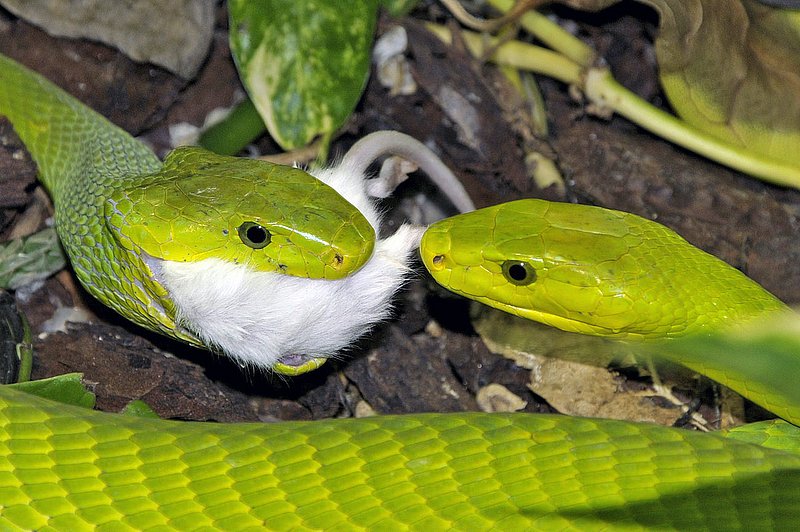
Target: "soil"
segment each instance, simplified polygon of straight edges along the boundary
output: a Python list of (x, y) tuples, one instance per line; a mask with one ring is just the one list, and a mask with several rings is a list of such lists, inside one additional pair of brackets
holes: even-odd
[[(676, 147), (619, 118), (601, 119), (586, 114), (582, 103), (571, 98), (568, 88), (550, 79), (539, 79), (550, 127), (545, 140), (535, 136), (523, 102), (493, 66), (474, 59), (457, 46), (447, 47), (426, 32), (420, 21), (445, 17), (437, 3), (425, 4), (407, 18), (380, 17), (379, 34), (400, 23), (408, 32), (410, 68), (418, 87), (414, 95), (394, 96), (372, 75), (358, 108), (332, 146), (331, 154), (343, 153), (355, 140), (375, 130), (401, 130), (434, 147), (465, 185), (479, 207), (525, 197), (586, 203), (637, 213), (670, 226), (694, 244), (742, 270), (789, 304), (800, 302), (800, 246), (796, 242), (800, 193), (759, 182)], [(475, 394), (489, 384), (501, 384), (525, 401), (525, 412), (554, 411), (528, 388), (529, 371), (489, 351), (470, 325), (470, 304), (438, 288), (417, 263), (415, 277), (398, 297), (396, 315), (338, 359), (309, 374), (291, 379), (244, 369), (221, 357), (168, 340), (132, 325), (84, 293), (68, 269), (33, 288), (16, 292), (17, 306), (27, 315), (36, 336), (34, 379), (79, 370), (98, 396), (98, 408), (117, 412), (132, 399), (144, 399), (162, 417), (221, 421), (313, 419), (374, 411), (382, 414), (479, 409)], [(220, 9), (218, 27), (208, 59), (196, 79), (185, 81), (157, 67), (134, 63), (115, 50), (93, 42), (54, 38), (0, 10), (0, 51), (38, 71), (128, 131), (149, 141), (162, 157), (168, 150), (168, 126), (182, 121), (200, 126), (211, 109), (230, 106), (241, 87), (227, 45), (224, 7)], [(577, 34), (601, 53), (621, 82), (655, 105), (666, 106), (658, 85), (651, 44), (657, 22), (654, 13), (628, 5), (596, 15), (560, 10), (556, 13), (573, 22)], [(0, 241), (9, 237), (39, 202), (34, 168), (6, 125), (0, 132)], [(539, 189), (529, 175), (524, 156), (535, 149), (553, 157), (566, 180), (563, 192), (555, 186)], [(478, 124), (466, 140), (459, 128), (459, 118), (441, 97), (445, 87), (470, 101)], [(69, 324), (64, 332), (39, 334), (58, 306), (88, 309), (92, 321)], [(386, 205), (397, 222), (409, 215), (400, 209), (421, 192), (434, 196), (422, 176), (416, 176)], [(266, 136), (258, 142), (259, 151), (270, 154), (278, 149)], [(47, 212), (32, 224), (43, 228)]]

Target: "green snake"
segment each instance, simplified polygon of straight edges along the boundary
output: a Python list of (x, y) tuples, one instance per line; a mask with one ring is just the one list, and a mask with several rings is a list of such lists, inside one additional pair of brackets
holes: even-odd
[[(507, 312), (572, 332), (643, 341), (701, 334), (788, 312), (787, 306), (745, 275), (715, 257), (692, 246), (672, 230), (636, 215), (592, 206), (529, 199), (515, 201), (456, 216), (429, 226), (419, 247), (423, 262), (434, 278), (449, 290)], [(754, 382), (749, 375), (723, 364), (709, 364), (704, 358), (679, 359), (679, 362), (731, 388), (787, 420), (800, 421), (800, 408), (794, 388), (780, 393), (771, 382)]]
[[(523, 414), (427, 414), (269, 424), (220, 424), (180, 422), (115, 415), (69, 406), (0, 386), (0, 527), (42, 530), (121, 529), (479, 529), (650, 528), (654, 527), (771, 528), (800, 520), (800, 455), (771, 443), (797, 439), (790, 424), (775, 423), (744, 429), (734, 438), (635, 423)], [(377, 215), (366, 206), (362, 191), (354, 193), (323, 171), (318, 177), (340, 187), (325, 185), (301, 170), (217, 156), (192, 148), (176, 149), (162, 164), (145, 147), (37, 75), (5, 58), (0, 61), (0, 114), (8, 116), (38, 164), (42, 180), (54, 199), (57, 228), (79, 279), (91, 294), (139, 325), (261, 365), (287, 364), (278, 355), (257, 362), (220, 345), (213, 327), (204, 329), (174, 290), (186, 270), (191, 280), (210, 268), (231, 276), (249, 276), (277, 291), (285, 278), (295, 292), (303, 283), (317, 298), (333, 285), (342, 298), (364, 289), (373, 298), (393, 293), (403, 277), (382, 286), (381, 267), (365, 278), (374, 263), (395, 262), (402, 273), (411, 234), (401, 241), (375, 238)], [(499, 235), (480, 210), (429, 229), (421, 250), (429, 268), (441, 274), (439, 264), (474, 256), (477, 234)], [(437, 237), (461, 226), (474, 236), (460, 248), (434, 249), (436, 261), (427, 260)], [(522, 285), (530, 257), (514, 256), (499, 265), (515, 285)], [(565, 318), (590, 323), (590, 304), (579, 291), (566, 295), (579, 312)], [(641, 247), (693, 249), (674, 238), (663, 242), (650, 235), (641, 238)], [(486, 280), (450, 277), (451, 288), (466, 294)], [(547, 250), (567, 257), (583, 244), (564, 239)], [(743, 304), (744, 314), (779, 308), (781, 304), (765, 295), (763, 309)], [(743, 276), (730, 278), (730, 286), (758, 293)], [(223, 314), (229, 328), (242, 327), (240, 313)], [(277, 355), (292, 353), (292, 345), (271, 349)], [(336, 343), (360, 334), (369, 323), (347, 334)], [(354, 278), (384, 287), (378, 292)], [(606, 273), (614, 273), (615, 264), (604, 264)], [(719, 262), (721, 276), (729, 269)]]

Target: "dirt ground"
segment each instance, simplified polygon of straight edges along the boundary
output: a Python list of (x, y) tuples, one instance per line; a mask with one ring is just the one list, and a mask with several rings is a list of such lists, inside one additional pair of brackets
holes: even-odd
[[(332, 147), (332, 153), (342, 153), (354, 141), (373, 130), (392, 129), (405, 132), (435, 148), (463, 182), (479, 207), (524, 197), (580, 202), (633, 212), (668, 225), (696, 245), (736, 266), (789, 304), (800, 302), (800, 246), (796, 242), (800, 193), (766, 185), (677, 148), (619, 118), (604, 120), (589, 116), (562, 84), (541, 78), (551, 135), (546, 141), (534, 138), (522, 104), (495, 69), (437, 41), (422, 28), (420, 20), (444, 17), (443, 9), (433, 2), (404, 19), (381, 18), (379, 34), (400, 23), (407, 29), (410, 43), (409, 61), (419, 89), (410, 96), (393, 96), (372, 76), (358, 109)], [(343, 357), (304, 377), (284, 378), (242, 369), (229, 361), (137, 328), (95, 301), (81, 289), (68, 269), (31, 291), (16, 294), (17, 303), (37, 333), (58, 307), (85, 306), (92, 321), (70, 324), (66, 332), (36, 336), (34, 378), (78, 370), (95, 389), (99, 409), (118, 410), (132, 399), (143, 399), (164, 417), (224, 421), (303, 419), (356, 415), (371, 410), (379, 413), (478, 410), (477, 392), (489, 384), (501, 384), (525, 402), (524, 411), (538, 412), (555, 410), (529, 388), (529, 371), (489, 351), (470, 324), (470, 304), (437, 288), (418, 263), (414, 278), (397, 299), (396, 315)], [(182, 121), (199, 125), (212, 108), (229, 106), (240, 85), (227, 46), (225, 15), (221, 9), (212, 51), (197, 79), (188, 83), (154, 66), (135, 64), (116, 51), (95, 43), (52, 37), (0, 10), (0, 51), (37, 70), (133, 134), (146, 138), (162, 156), (168, 149), (168, 126)], [(597, 16), (559, 9), (558, 14), (575, 22), (578, 34), (603, 55), (623, 84), (657, 105), (666, 105), (657, 83), (651, 43), (657, 22), (654, 14), (632, 3)], [(7, 128), (0, 133), (0, 240), (5, 239), (23, 223), (41, 228), (47, 215), (34, 186), (34, 169), (10, 156), (19, 149)], [(534, 148), (554, 157), (565, 178), (565, 193), (552, 186), (540, 191), (529, 176), (524, 155)], [(441, 99), (442, 86), (470, 98), (479, 119), (468, 147), (459, 136), (458, 119)], [(410, 216), (406, 207), (421, 193), (433, 192), (422, 176), (414, 176), (387, 205), (395, 222)], [(257, 145), (266, 154), (278, 149), (266, 138)]]

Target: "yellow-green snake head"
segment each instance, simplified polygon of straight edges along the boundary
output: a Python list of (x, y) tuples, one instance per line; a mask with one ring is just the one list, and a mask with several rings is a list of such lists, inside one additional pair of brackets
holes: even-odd
[(772, 310), (783, 311), (786, 307), (773, 296), (733, 267), (691, 245), (671, 230), (659, 224), (632, 214), (589, 206), (527, 199), (489, 207), (440, 221), (429, 227), (421, 242), (420, 251), (423, 262), (436, 281), (451, 291), (507, 312), (573, 332), (606, 336), (644, 339), (676, 336), (717, 327), (751, 318)]
[(169, 154), (160, 169), (114, 191), (104, 203), (105, 225), (120, 247), (128, 251), (131, 271), (156, 303), (143, 308), (148, 315), (162, 313), (174, 323), (175, 336), (224, 352), (244, 365), (256, 365), (290, 375), (310, 371), (351, 343), (388, 314), (391, 297), (407, 276), (405, 262), (419, 241), (420, 231), (404, 226), (390, 238), (376, 239), (381, 216), (366, 193), (365, 176), (344, 166), (308, 173), (300, 169), (254, 160), (220, 156), (198, 148), (179, 148)]
[(301, 169), (249, 159), (218, 156), (199, 148), (178, 148), (170, 153), (161, 169), (133, 186), (118, 190), (108, 199), (105, 208), (106, 223), (119, 245), (138, 254), (145, 253), (147, 257), (165, 261), (192, 262), (214, 258), (263, 272), (276, 272), (307, 278), (340, 279), (361, 268), (373, 253), (375, 231), (363, 214), (334, 190)]

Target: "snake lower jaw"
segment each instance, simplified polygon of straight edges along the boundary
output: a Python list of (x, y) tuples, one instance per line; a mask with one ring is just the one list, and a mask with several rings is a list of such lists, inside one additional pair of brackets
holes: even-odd
[(151, 258), (141, 259), (153, 278), (165, 291), (165, 306), (174, 309), (174, 330), (165, 333), (186, 340), (180, 333), (185, 329), (209, 350), (227, 355), (239, 364), (288, 375), (297, 375), (316, 369), (329, 358), (348, 348), (374, 325), (389, 315), (392, 297), (409, 276), (408, 262), (419, 241), (421, 229), (403, 225), (394, 235), (378, 241), (373, 255), (364, 267), (344, 278), (335, 280), (301, 278), (273, 272), (259, 272), (242, 265), (215, 259), (205, 259), (194, 262), (163, 261)]
[(314, 357), (310, 355), (298, 354), (283, 355), (275, 362), (271, 369), (276, 373), (289, 376), (298, 376), (310, 372), (319, 368), (327, 361), (327, 357)]
[(642, 336), (628, 330), (627, 326), (620, 324), (620, 328), (609, 328), (584, 320), (577, 319), (528, 308), (505, 304), (493, 299), (465, 295), (486, 305), (523, 318), (534, 321), (568, 332), (619, 339)]
[[(276, 373), (289, 376), (297, 376), (318, 369), (327, 361), (327, 357), (319, 357), (302, 354), (287, 354), (279, 357), (270, 369)], [(150, 255), (140, 250), (138, 256), (146, 267), (149, 280), (155, 285), (159, 286), (169, 295), (168, 287), (169, 282), (166, 278), (164, 268), (165, 261)], [(173, 316), (175, 320), (173, 334), (178, 338), (195, 345), (204, 346), (204, 342), (190, 330), (180, 324), (178, 319)], [(217, 352), (215, 346), (206, 346)]]

